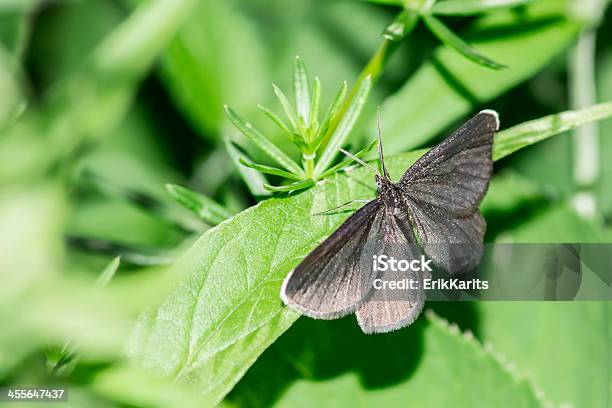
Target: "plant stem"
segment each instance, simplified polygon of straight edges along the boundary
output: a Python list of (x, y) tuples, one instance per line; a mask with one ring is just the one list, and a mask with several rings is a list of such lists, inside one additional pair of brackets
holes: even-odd
[(304, 165), (305, 178), (308, 179), (312, 179), (314, 175), (314, 160), (316, 156), (315, 153), (307, 153), (309, 154), (304, 153), (303, 155)]
[[(574, 3), (574, 12), (580, 17), (588, 22), (588, 27), (583, 30), (574, 49), (570, 55), (568, 72), (569, 72), (570, 105), (574, 109), (596, 104), (597, 98), (595, 71), (596, 31), (600, 17), (610, 0), (589, 0)], [(576, 129), (573, 133), (573, 176), (575, 184), (578, 190), (574, 196), (572, 202), (577, 212), (585, 218), (593, 219), (597, 212), (597, 202), (593, 189), (600, 177), (599, 136), (598, 126), (595, 122)]]
[(356, 93), (364, 79), (369, 76), (374, 83), (382, 73), (390, 57), (397, 48), (403, 39), (414, 29), (419, 18), (418, 13), (413, 10), (405, 9), (397, 15), (393, 22), (386, 28), (383, 34), (383, 41), (361, 72), (339, 111), (331, 122), (330, 126), (325, 135), (321, 144), (321, 150), (325, 147), (347, 109), (350, 105)]

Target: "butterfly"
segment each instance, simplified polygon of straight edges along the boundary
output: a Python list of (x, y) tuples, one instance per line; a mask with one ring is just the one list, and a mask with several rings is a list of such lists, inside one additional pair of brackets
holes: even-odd
[[(370, 267), (373, 256), (383, 254), (400, 259), (416, 259), (423, 253), (437, 265), (450, 273), (469, 270), (478, 264), (482, 255), (486, 223), (479, 210), (479, 206), (487, 190), (493, 169), (492, 152), (494, 134), (499, 128), (499, 118), (495, 111), (483, 110), (448, 137), (417, 160), (396, 183), (391, 180), (384, 162), (380, 132), (378, 136), (378, 148), (381, 171), (376, 174), (377, 193), (375, 198), (353, 214), (328, 238), (316, 248), (285, 278), (281, 290), (281, 298), (286, 305), (310, 317), (320, 319), (336, 319), (355, 312), (359, 326), (364, 333), (384, 333), (410, 325), (419, 316), (425, 301), (425, 291), (422, 285), (415, 289), (401, 291), (402, 295), (399, 299), (396, 291), (373, 290), (373, 280), (392, 276), (389, 271), (381, 272)], [(403, 275), (418, 282), (430, 277), (429, 272), (409, 270)]]

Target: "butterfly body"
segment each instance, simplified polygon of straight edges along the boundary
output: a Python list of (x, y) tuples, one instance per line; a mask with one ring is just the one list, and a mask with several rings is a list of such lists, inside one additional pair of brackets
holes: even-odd
[[(286, 304), (308, 316), (321, 319), (335, 319), (354, 312), (364, 333), (386, 332), (407, 326), (419, 316), (425, 301), (425, 292), (421, 283), (431, 275), (425, 270), (399, 273), (390, 270), (376, 271), (369, 267), (374, 256), (383, 256), (398, 259), (416, 259), (425, 255), (451, 274), (471, 269), (477, 265), (482, 255), (485, 222), (478, 209), (479, 205), (487, 190), (493, 167), (491, 155), (494, 135), (499, 126), (497, 114), (492, 111), (482, 111), (450, 136), (415, 162), (396, 184), (391, 180), (385, 167), (379, 138), (379, 151), (382, 173), (376, 175), (377, 197), (348, 218), (331, 236), (311, 252), (286, 278), (281, 289), (281, 297)], [(372, 283), (395, 280), (406, 279), (419, 283), (415, 289), (398, 291), (390, 290), (376, 290)]]

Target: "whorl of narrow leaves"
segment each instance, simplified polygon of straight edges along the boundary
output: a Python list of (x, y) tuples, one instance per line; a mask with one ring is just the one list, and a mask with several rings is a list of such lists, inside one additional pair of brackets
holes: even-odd
[[(240, 165), (264, 174), (279, 177), (292, 182), (278, 186), (271, 185), (266, 180), (258, 184), (266, 190), (273, 192), (289, 192), (310, 187), (318, 180), (330, 174), (331, 167), (335, 172), (352, 162), (346, 160), (332, 167), (333, 162), (352, 130), (367, 100), (372, 83), (369, 77), (359, 83), (358, 89), (345, 110), (342, 109), (347, 97), (348, 87), (346, 81), (341, 84), (334, 99), (321, 118), (320, 113), (321, 83), (316, 76), (311, 84), (305, 64), (301, 58), (296, 56), (293, 75), (293, 88), (295, 100), (295, 107), (291, 104), (290, 100), (280, 88), (273, 84), (273, 90), (286, 118), (282, 118), (269, 108), (259, 105), (258, 107), (276, 126), (280, 132), (297, 146), (301, 153), (301, 167), (295, 160), (278, 148), (264, 135), (243, 119), (230, 107), (225, 107), (227, 116), (234, 126), (250, 141), (269, 157), (278, 167), (266, 164), (256, 163), (238, 152), (240, 150), (229, 141), (228, 149), (230, 154)], [(252, 174), (246, 174), (241, 170), (243, 177), (253, 192), (254, 191)], [(334, 121), (340, 121), (337, 127), (331, 126)]]

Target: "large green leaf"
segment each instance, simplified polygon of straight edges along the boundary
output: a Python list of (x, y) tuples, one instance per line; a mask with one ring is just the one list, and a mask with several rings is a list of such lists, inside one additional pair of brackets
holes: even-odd
[[(608, 303), (600, 302), (479, 302), (476, 306), (479, 316), (478, 335), (485, 341), (490, 342), (508, 358), (524, 369), (527, 376), (539, 384), (550, 399), (557, 405), (566, 404), (577, 407), (608, 407), (611, 381), (609, 371), (611, 338), (608, 329), (612, 321), (612, 310)], [(506, 223), (506, 230), (499, 238), (506, 241), (523, 242), (601, 242), (605, 239), (600, 229), (592, 222), (580, 218), (574, 210), (563, 204), (552, 205), (530, 214), (524, 206), (514, 207), (514, 215), (508, 207), (508, 200), (497, 204), (489, 198), (487, 212), (491, 213), (505, 206), (504, 218), (522, 221), (514, 225)], [(513, 190), (535, 194), (534, 183), (524, 180), (519, 185), (514, 175), (514, 183), (504, 182), (506, 196)], [(589, 372), (588, 376), (576, 374)]]
[(540, 385), (548, 397), (558, 406), (563, 403), (577, 407), (609, 407), (610, 377), (609, 371), (611, 338), (608, 329), (612, 321), (612, 310), (607, 302), (583, 302), (549, 303), (539, 302), (519, 303), (485, 302), (478, 305), (481, 318), (481, 334), (484, 340), (491, 342), (510, 359), (526, 369), (526, 374)]
[[(508, 67), (498, 72), (475, 64), (448, 47), (439, 47), (432, 60), (423, 64), (404, 86), (386, 101), (382, 109), (382, 122), (387, 143), (385, 147), (389, 152), (405, 151), (423, 144), (456, 120), (532, 76), (550, 62), (553, 57), (569, 46), (581, 27), (579, 23), (567, 19), (561, 14), (564, 9), (564, 2), (544, 1), (529, 5), (523, 19), (510, 12), (503, 12), (486, 17), (478, 23), (476, 33), (469, 41), (479, 52)], [(553, 4), (542, 12), (540, 3)]]
[(531, 383), (521, 376), (519, 368), (501, 359), (495, 350), (485, 348), (469, 334), (462, 334), (455, 325), (451, 326), (429, 311), (426, 320), (422, 319), (408, 330), (377, 336), (367, 336), (360, 332), (351, 319), (333, 322), (300, 321), (291, 332), (267, 352), (229, 398), (229, 405), (244, 407), (266, 406), (285, 407), (331, 407), (412, 406), (437, 407), (539, 407), (544, 405)]

